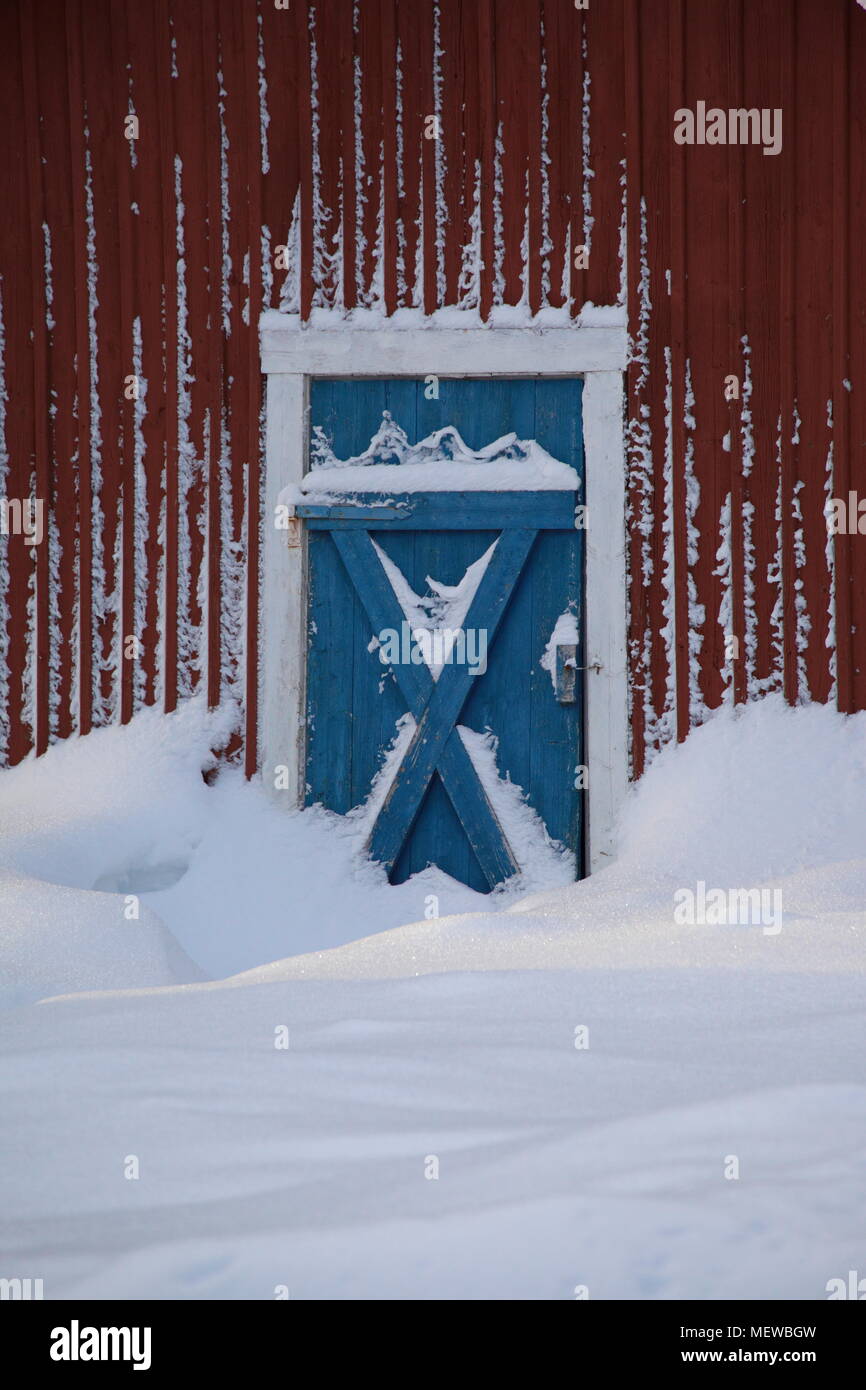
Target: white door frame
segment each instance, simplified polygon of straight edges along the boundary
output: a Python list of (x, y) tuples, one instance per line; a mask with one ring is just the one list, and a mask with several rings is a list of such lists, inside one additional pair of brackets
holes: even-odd
[(628, 784), (628, 708), (626, 622), (626, 495), (623, 374), (627, 360), (627, 335), (624, 326), (560, 328), (500, 327), (418, 327), (300, 327), (297, 318), (268, 311), (260, 322), (262, 370), (267, 376), (260, 734), (262, 778), (269, 789), (278, 788), (282, 803), (295, 809), (303, 804), (305, 696), (306, 544), (290, 548), (286, 531), (275, 526), (277, 500), (282, 489), (301, 481), (308, 460), (310, 380), (315, 377), (584, 377), (582, 416), (588, 515), (586, 539), (586, 751), (588, 771), (588, 864), (594, 872), (613, 857), (615, 824)]

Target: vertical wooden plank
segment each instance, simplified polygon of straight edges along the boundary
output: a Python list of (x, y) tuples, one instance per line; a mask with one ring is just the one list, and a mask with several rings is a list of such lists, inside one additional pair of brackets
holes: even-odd
[(315, 92), (312, 108), (298, 107), (296, 140), (303, 163), (309, 139), (309, 155), (312, 165), (310, 177), (312, 255), (310, 297), (314, 305), (337, 305), (341, 299), (343, 270), (341, 252), (342, 151), (341, 112), (333, 54), (339, 51), (342, 22), (340, 8), (319, 3), (311, 12), (308, 56), (306, 48), (302, 52), (304, 63), (309, 59), (311, 85), (315, 74)]
[[(201, 37), (200, 0), (174, 8), (169, 15), (172, 95), (180, 112), (189, 106), (200, 114), (195, 121), (179, 117), (174, 132), (174, 184), (177, 198), (175, 241), (178, 270), (178, 375), (176, 387), (179, 400), (178, 512), (178, 693), (182, 698), (200, 691), (208, 670), (207, 635), (208, 580), (205, 541), (208, 532), (207, 459), (211, 401), (208, 379), (209, 318), (212, 302), (207, 263), (208, 129), (214, 122), (203, 114), (210, 86), (204, 64)], [(256, 105), (251, 123), (258, 132), (257, 52), (254, 9), (246, 8), (253, 22), (254, 69), (250, 76), (250, 91)], [(250, 281), (261, 276), (259, 235), (250, 239)]]
[[(550, 673), (539, 664), (559, 615), (570, 609), (574, 614), (581, 635), (576, 662), (582, 668), (588, 664), (585, 625), (584, 578), (586, 531), (540, 533), (526, 580), (532, 587), (532, 648), (530, 658), (530, 746), (531, 768), (528, 784), (532, 801), (552, 836), (571, 848), (575, 856), (575, 878), (583, 877), (585, 792), (575, 787), (577, 768), (584, 763), (584, 711), (585, 671), (576, 673), (577, 702), (572, 706), (556, 703)], [(582, 431), (582, 402), (584, 383), (579, 380), (545, 380), (534, 381), (535, 403), (534, 437), (551, 455), (574, 467), (581, 480), (577, 501), (584, 503), (592, 483), (586, 476)]]
[[(744, 274), (742, 212), (744, 153), (739, 145), (728, 145), (726, 152), (726, 181), (728, 189), (728, 256), (726, 264), (728, 312), (727, 371), (740, 379), (740, 396), (729, 403), (728, 430), (729, 495), (730, 601), (729, 632), (720, 634), (723, 638), (734, 637), (737, 654), (730, 662), (730, 678), (733, 701), (741, 704), (747, 697), (747, 666), (744, 568), (746, 555), (744, 546), (745, 502), (744, 469), (747, 465), (745, 454), (747, 435), (743, 425), (743, 412), (750, 408), (746, 384), (747, 361), (742, 346), (743, 326), (742, 286)], [(727, 88), (730, 98), (725, 108), (740, 108), (743, 85), (742, 60), (742, 9), (739, 0), (727, 14)], [(716, 296), (724, 295), (723, 287), (717, 286)]]
[[(799, 422), (794, 457), (797, 481), (787, 502), (792, 511), (795, 626), (788, 644), (798, 659), (798, 699), (826, 699), (829, 689), (825, 617), (828, 607), (825, 557), (824, 476), (827, 447), (827, 404), (833, 393), (833, 258), (839, 236), (834, 227), (838, 207), (834, 202), (834, 86), (845, 81), (845, 53), (834, 55), (834, 25), (811, 4), (800, 3), (797, 17), (798, 33), (796, 130), (797, 144), (797, 205), (796, 292), (798, 304), (798, 325), (796, 343), (796, 405)], [(846, 653), (843, 657), (843, 680), (847, 683)], [(837, 329), (845, 338), (844, 316)]]
[(482, 265), (480, 287), (480, 313), (483, 320), (488, 320), (494, 299), (495, 218), (495, 161), (497, 101), (495, 87), (495, 34), (493, 17), (495, 0), (477, 0), (477, 51), (478, 57), (477, 92), (481, 173), (481, 247)]
[(385, 313), (393, 314), (398, 306), (397, 268), (399, 254), (398, 219), (397, 94), (396, 67), (396, 0), (380, 0), (378, 19), (381, 46), (380, 65), (382, 88), (382, 252), (383, 262), (381, 271)]
[[(117, 158), (128, 161), (128, 193), (131, 200), (129, 230), (134, 283), (131, 292), (133, 319), (127, 328), (123, 351), (138, 361), (143, 395), (130, 423), (135, 432), (136, 475), (133, 492), (136, 506), (135, 571), (135, 623), (142, 651), (136, 668), (135, 703), (166, 703), (166, 626), (174, 623), (176, 610), (168, 608), (166, 584), (167, 509), (166, 478), (167, 429), (177, 398), (175, 367), (165, 358), (165, 321), (176, 316), (176, 300), (167, 301), (163, 282), (167, 243), (175, 261), (176, 228), (173, 204), (174, 170), (164, 168), (160, 129), (160, 97), (154, 50), (154, 23), (151, 9), (119, 6), (118, 16), (128, 48), (127, 90), (118, 121), (131, 101), (139, 118), (140, 137), (133, 149), (122, 140)], [(171, 195), (171, 218), (166, 226), (163, 194), (165, 182)]]
[[(352, 4), (347, 3), (339, 8), (340, 25), (336, 63), (339, 76), (338, 91), (341, 127), (342, 197), (343, 304), (350, 312), (358, 303), (357, 264), (357, 213), (355, 103), (355, 41), (354, 24), (356, 5), (354, 0)], [(299, 107), (299, 123), (302, 129), (305, 119), (303, 107)], [(304, 200), (304, 170), (302, 162), (302, 205)]]
[(75, 429), (76, 382), (75, 377), (74, 269), (70, 223), (71, 191), (66, 149), (68, 136), (67, 75), (65, 26), (55, 22), (56, 14), (40, 3), (33, 9), (39, 36), (36, 59), (43, 184), (44, 214), (40, 237), (42, 249), (49, 400), (48, 419), (50, 493), (44, 545), (48, 550), (49, 596), (49, 735), (52, 741), (68, 737), (78, 724), (77, 617), (78, 602), (77, 569), (78, 536)]
[(666, 388), (672, 315), (672, 222), (674, 214), (671, 181), (674, 152), (671, 111), (676, 108), (670, 88), (672, 12), (668, 8), (660, 18), (654, 5), (641, 4), (641, 70), (645, 176), (642, 188), (642, 254), (645, 264), (644, 300), (650, 306), (646, 350), (647, 414), (645, 448), (649, 448), (653, 468), (647, 467), (645, 489), (641, 498), (642, 574), (648, 584), (648, 621), (641, 638), (649, 677), (641, 693), (647, 726), (646, 741), (650, 756), (675, 734), (675, 672), (673, 660), (673, 549), (667, 515), (671, 506), (665, 477), (667, 456)]
[(569, 175), (572, 165), (572, 141), (574, 133), (570, 116), (571, 102), (570, 96), (575, 77), (567, 46), (570, 32), (570, 8), (549, 0), (542, 0), (541, 15), (543, 26), (543, 59), (545, 67), (546, 123), (546, 175), (548, 194), (548, 243), (545, 248), (546, 275), (549, 282), (545, 289), (545, 298), (554, 306), (562, 306), (568, 299), (573, 257), (568, 235), (571, 217), (571, 183)]
[(78, 606), (79, 732), (85, 735), (92, 725), (93, 613), (92, 559), (89, 537), (92, 508), (91, 435), (91, 402), (88, 370), (88, 327), (84, 141), (83, 136), (84, 111), (82, 91), (81, 24), (81, 0), (67, 0), (65, 8), (65, 37), (67, 57), (67, 90), (71, 227), (73, 262), (71, 274), (75, 311), (75, 357), (77, 412), (76, 450), (77, 454), (79, 545)]
[[(260, 11), (269, 121), (267, 131), (269, 170), (263, 177), (262, 197), (263, 219), (267, 234), (263, 242), (268, 250), (272, 278), (267, 307), (291, 307), (291, 295), (297, 293), (298, 265), (290, 273), (275, 266), (277, 247), (290, 245), (294, 210), (299, 191), (301, 148), (299, 125), (300, 104), (299, 100), (300, 70), (307, 60), (307, 43), (300, 47), (296, 40), (299, 5), (283, 11), (265, 4)], [(328, 130), (336, 127), (335, 103), (330, 100), (320, 106), (324, 199), (338, 217), (339, 201), (330, 190), (338, 187), (339, 146), (332, 157), (328, 152), (334, 148), (335, 138), (326, 139)], [(317, 8), (318, 40), (323, 51), (333, 53), (334, 45), (321, 26), (335, 14), (333, 6)], [(209, 7), (205, 13), (211, 42), (217, 42)], [(214, 83), (216, 75), (216, 60), (210, 60), (208, 67)], [(332, 172), (335, 159), (338, 172)]]
[[(248, 322), (250, 261), (247, 172), (250, 110), (242, 16), (236, 5), (219, 0), (220, 115), (223, 252), (221, 278), (225, 412), (222, 446), (223, 480), (221, 495), (222, 558), (223, 670), (221, 693), (245, 701), (249, 644), (257, 645), (257, 632), (249, 630), (247, 546), (250, 497), (249, 478), (252, 419), (259, 405), (252, 395), (250, 355), (256, 340)], [(299, 40), (307, 47), (306, 11), (295, 16)]]
[(247, 444), (248, 482), (246, 530), (247, 589), (246, 598), (246, 621), (247, 625), (245, 700), (245, 766), (248, 777), (255, 773), (257, 762), (260, 548), (261, 487), (261, 461), (263, 437), (263, 423), (261, 411), (262, 381), (258, 358), (258, 324), (262, 307), (261, 266), (259, 251), (261, 236), (261, 172), (262, 158), (257, 89), (257, 51), (254, 7), (246, 7), (244, 39), (248, 96), (251, 108), (247, 116), (247, 141), (244, 153), (248, 176), (247, 197), (249, 224), (248, 260), (249, 270), (248, 299), (245, 318), (249, 385), (249, 411)]
[[(308, 648), (308, 698), (306, 718), (311, 734), (311, 755), (307, 764), (307, 805), (320, 803), (341, 814), (347, 813), (353, 806), (352, 771), (352, 754), (354, 667), (355, 644), (349, 630), (349, 615), (354, 614), (354, 591), (340, 561), (329, 533), (324, 531), (309, 534), (309, 623), (315, 637)], [(327, 700), (318, 698), (324, 690), (329, 691)]]
[(538, 0), (535, 5), (526, 7), (531, 12), (527, 35), (527, 47), (523, 57), (525, 68), (524, 78), (527, 100), (527, 202), (525, 255), (527, 259), (525, 273), (527, 302), (531, 313), (536, 314), (542, 306), (542, 270), (544, 238), (542, 207), (542, 105), (541, 75), (542, 65), (541, 40), (542, 17), (540, 11), (542, 3)]
[[(358, 625), (363, 623), (356, 595), (328, 532), (309, 533), (309, 610), (305, 635), (308, 645), (308, 663), (306, 716), (309, 732), (306, 773), (308, 805), (318, 802), (345, 813), (359, 800), (354, 773), (355, 730), (353, 714), (356, 691), (355, 661), (366, 656)], [(362, 452), (381, 418), (385, 391), (384, 382), (332, 382), (317, 380), (310, 384), (310, 427), (320, 426), (331, 440), (336, 456), (343, 458)]]
[(502, 302), (511, 305), (519, 304), (523, 298), (525, 271), (521, 249), (528, 238), (527, 225), (529, 139), (528, 85), (524, 67), (524, 55), (532, 44), (532, 12), (536, 5), (515, 7), (506, 0), (496, 0), (495, 21), (498, 38), (495, 51), (496, 65), (497, 120), (501, 133), (501, 148), (498, 152), (501, 166), (502, 194), (500, 211), (503, 243)]
[(175, 710), (178, 698), (179, 486), (179, 401), (176, 386), (179, 368), (177, 312), (178, 294), (178, 269), (176, 249), (176, 227), (177, 207), (175, 194), (174, 133), (175, 119), (170, 65), (171, 55), (167, 0), (156, 0), (152, 13), (152, 59), (156, 75), (161, 195), (166, 377), (167, 385), (165, 495), (165, 600), (164, 659), (164, 706), (167, 711)]
[(444, 88), (443, 98), (448, 116), (446, 124), (445, 215), (444, 233), (446, 282), (449, 301), (466, 309), (479, 310), (481, 297), (482, 195), (480, 100), (478, 88), (480, 68), (478, 41), (479, 17), (475, 7), (467, 7), (458, 0), (451, 0), (443, 9), (443, 42), (445, 50), (442, 65)]
[(624, 54), (623, 7), (620, 3), (603, 6), (591, 4), (583, 14), (586, 40), (586, 58), (590, 80), (588, 85), (590, 149), (589, 154), (593, 176), (588, 184), (592, 221), (592, 250), (587, 271), (586, 294), (596, 305), (618, 303), (621, 291), (621, 259), (620, 254), (622, 217), (621, 162), (625, 153)]
[[(834, 487), (835, 496), (844, 496), (846, 486), (856, 488), (861, 499), (866, 493), (863, 480), (866, 475), (866, 392), (856, 387), (866, 366), (866, 260), (859, 249), (866, 243), (866, 112), (859, 97), (866, 82), (866, 10), (849, 7), (848, 135), (847, 266), (833, 269), (837, 279), (846, 274), (845, 299), (847, 307), (848, 361), (844, 379), (851, 381), (852, 391), (840, 390), (838, 376), (841, 364), (838, 356), (834, 362), (833, 387), (835, 403), (847, 395), (848, 433), (847, 460), (843, 454)], [(850, 606), (850, 633), (846, 633), (837, 611), (835, 628), (837, 647), (851, 639), (849, 708), (860, 710), (866, 708), (866, 657), (863, 650), (863, 635), (866, 630), (866, 539), (858, 534), (849, 544)], [(842, 347), (837, 326), (837, 352), (841, 355)], [(837, 603), (839, 581), (837, 572)]]
[[(119, 338), (120, 350), (115, 387), (120, 400), (121, 455), (119, 459), (121, 519), (120, 593), (119, 627), (120, 717), (125, 724), (132, 717), (135, 701), (135, 677), (140, 657), (135, 655), (141, 635), (136, 629), (135, 599), (136, 583), (136, 400), (123, 388), (127, 378), (136, 375), (133, 296), (134, 286), (132, 232), (131, 142), (123, 137), (123, 114), (127, 109), (129, 79), (128, 60), (129, 49), (124, 6), (115, 0), (111, 7), (111, 69), (114, 92), (114, 126), (112, 148), (116, 172), (115, 236), (119, 254), (115, 263), (119, 293)], [(145, 128), (144, 139), (153, 138), (154, 132)]]
[[(733, 615), (721, 613), (730, 600), (717, 560), (723, 523), (741, 474), (739, 450), (725, 453), (723, 439), (733, 431), (729, 413), (739, 412), (739, 402), (725, 406), (722, 383), (728, 372), (741, 372), (741, 331), (737, 326), (741, 290), (739, 239), (740, 199), (727, 194), (738, 151), (725, 147), (693, 145), (681, 152), (673, 143), (673, 120), (668, 112), (666, 137), (675, 161), (685, 163), (685, 179), (676, 197), (687, 196), (688, 222), (683, 235), (683, 253), (688, 270), (682, 290), (688, 305), (688, 330), (684, 343), (684, 360), (671, 371), (680, 376), (683, 415), (682, 458), (674, 454), (674, 468), (684, 474), (682, 569), (677, 569), (678, 617), (686, 629), (682, 646), (689, 725), (701, 721), (706, 710), (721, 703), (724, 674), (741, 670), (742, 661), (726, 666), (723, 625), (730, 632)], [(685, 105), (693, 109), (697, 100), (721, 106), (736, 105), (738, 40), (736, 16), (727, 0), (710, 0), (689, 32)], [(739, 542), (741, 508), (734, 502), (735, 526), (728, 525), (725, 537)], [(742, 604), (733, 603), (740, 641)], [(679, 223), (686, 215), (682, 207), (671, 210)], [(682, 317), (682, 299), (676, 298), (678, 316)]]
[(221, 699), (223, 649), (222, 636), (222, 566), (223, 558), (222, 505), (223, 465), (222, 461), (223, 401), (222, 375), (223, 363), (221, 326), (222, 314), (222, 238), (219, 98), (219, 56), (218, 33), (211, 8), (201, 5), (199, 14), (201, 51), (203, 56), (203, 121), (205, 133), (206, 229), (204, 248), (207, 271), (207, 329), (205, 354), (207, 391), (207, 564), (207, 703), (214, 708)]
[[(853, 7), (838, 5), (834, 10), (832, 30), (832, 123), (833, 139), (832, 208), (832, 267), (831, 380), (833, 464), (833, 496), (848, 498), (852, 478), (851, 457), (851, 393), (842, 383), (851, 380), (850, 344), (851, 290), (849, 281), (850, 251), (849, 239), (850, 225), (849, 201), (854, 166), (849, 157), (849, 141), (863, 150), (858, 140), (863, 118), (849, 136), (852, 112), (849, 107)], [(855, 710), (855, 665), (864, 666), (854, 655), (862, 644), (851, 641), (854, 630), (853, 553), (859, 537), (836, 535), (832, 548), (835, 572), (832, 605), (835, 611), (836, 700), (839, 709), (847, 713)], [(822, 611), (815, 614), (816, 623), (820, 623), (819, 636), (825, 632), (825, 617), (831, 606), (831, 595), (826, 591)], [(814, 564), (818, 564), (818, 536), (816, 532), (813, 552)]]
[(629, 557), (628, 642), (630, 673), (629, 689), (630, 763), (633, 776), (640, 777), (644, 767), (646, 735), (645, 701), (643, 695), (650, 678), (645, 636), (649, 629), (648, 600), (644, 553), (649, 541), (643, 516), (652, 482), (651, 432), (649, 423), (648, 358), (651, 306), (649, 299), (649, 274), (645, 253), (646, 212), (643, 195), (644, 173), (642, 158), (643, 115), (640, 55), (641, 49), (641, 0), (624, 0), (624, 70), (626, 109), (626, 167), (628, 183), (628, 314), (634, 345), (627, 373), (628, 424), (627, 429), (628, 468), (627, 521)]
[(421, 67), (421, 29), (417, 21), (416, 10), (397, 0), (396, 25), (398, 62), (396, 76), (398, 111), (398, 158), (400, 169), (400, 194), (398, 198), (401, 244), (401, 256), (397, 279), (401, 286), (401, 306), (423, 308), (423, 287), (421, 257), (423, 249), (422, 206), (422, 171), (424, 115), (424, 99), (423, 85), (418, 78)]
[[(35, 16), (32, 8), (24, 7), (19, 11), (25, 130), (25, 147), (28, 171), (28, 195), (30, 250), (30, 274), (33, 344), (33, 445), (35, 461), (35, 497), (43, 505), (47, 519), (51, 501), (51, 487), (48, 424), (49, 419), (48, 346), (45, 290), (41, 258), (42, 236), (41, 229), (44, 213), (36, 57)], [(35, 752), (40, 755), (48, 747), (50, 729), (49, 712), (50, 689), (49, 642), (49, 545), (44, 541), (37, 547), (36, 564), (35, 632), (36, 657)]]
[[(314, 47), (314, 16), (317, 11), (306, 2), (292, 7), (297, 55), (296, 121), (297, 141), (299, 148), (300, 223), (297, 229), (297, 277), (299, 281), (299, 309), (301, 318), (309, 318), (316, 294), (314, 275), (317, 239), (316, 211), (313, 194), (313, 123), (310, 118), (313, 101), (313, 81), (321, 82), (317, 47)], [(317, 100), (321, 111), (323, 95), (319, 86)], [(311, 66), (316, 50), (316, 76)]]
[[(33, 315), (31, 284), (31, 229), (29, 217), (0, 219), (0, 289), (3, 317), (5, 474), (2, 481), (3, 495), (10, 499), (33, 499), (35, 492), (33, 468), (33, 426), (34, 372), (30, 334)], [(36, 551), (21, 534), (0, 537), (0, 563), (3, 572), (6, 681), (4, 760), (14, 764), (31, 752), (35, 735), (34, 672)], [(5, 138), (0, 144), (0, 170), (9, 204), (23, 208), (28, 204), (30, 181), (26, 120), (21, 94), (24, 80), (20, 17), (16, 7), (0, 7), (0, 55), (4, 80), (0, 82), (0, 113)]]
[(420, 99), (418, 134), (420, 146), (420, 206), (421, 268), (423, 279), (423, 309), (429, 316), (439, 305), (437, 274), (437, 199), (436, 176), (437, 172), (436, 141), (430, 135), (428, 119), (436, 115), (433, 71), (434, 59), (434, 0), (425, 0), (413, 11), (412, 22), (416, 29), (416, 43), (414, 47), (418, 95)]
[[(796, 653), (794, 643), (796, 628), (792, 522), (790, 505), (794, 484), (792, 429), (795, 403), (795, 345), (799, 322), (797, 310), (798, 294), (796, 273), (797, 245), (796, 197), (798, 149), (796, 117), (788, 121), (788, 135), (782, 155), (783, 165), (784, 200), (781, 227), (781, 253), (782, 273), (780, 278), (782, 386), (780, 415), (781, 565), (785, 651), (784, 694), (791, 704), (796, 698), (798, 687)], [(798, 39), (797, 4), (786, 7), (780, 39), (782, 58), (783, 110), (793, 114), (797, 108), (796, 52)]]
[[(6, 534), (0, 537), (0, 767), (6, 767), (8, 760), (10, 736), (10, 670), (9, 659), (12, 643), (9, 621), (11, 614), (9, 601), (10, 589), (10, 540)], [(7, 416), (8, 392), (6, 318), (3, 278), (0, 272), (0, 496), (5, 501), (10, 500), (8, 484), (11, 478)], [(9, 248), (3, 241), (0, 245), (0, 265), (6, 266)], [(6, 172), (0, 162), (0, 178)]]
[(111, 722), (119, 711), (120, 630), (119, 626), (121, 486), (118, 445), (121, 431), (120, 330), (120, 298), (113, 228), (116, 224), (116, 170), (113, 158), (99, 159), (98, 150), (113, 150), (115, 140), (123, 141), (124, 110), (117, 113), (106, 73), (112, 69), (110, 7), (103, 2), (98, 23), (87, 30), (87, 39), (82, 48), (84, 181), (87, 324), (87, 349), (82, 386), (90, 395), (91, 510), (82, 527), (81, 543), (90, 550), (93, 579), (93, 723), (101, 726)]
[[(673, 615), (673, 656), (675, 663), (675, 712), (677, 740), (682, 741), (688, 732), (689, 720), (688, 693), (688, 608), (687, 589), (682, 580), (687, 564), (685, 520), (685, 346), (687, 325), (686, 250), (687, 221), (685, 146), (673, 146), (671, 156), (671, 324), (669, 378), (670, 420), (668, 449), (672, 474), (670, 484), (674, 590)], [(671, 99), (676, 108), (687, 105), (690, 91), (685, 9), (681, 0), (672, 0), (670, 36), (670, 59)]]
[(751, 579), (756, 664), (750, 680), (750, 695), (782, 689), (781, 575), (777, 573), (778, 418), (780, 407), (780, 264), (779, 225), (784, 173), (785, 143), (790, 137), (793, 114), (783, 108), (781, 47), (763, 41), (767, 32), (781, 33), (785, 0), (766, 0), (759, 11), (747, 4), (743, 8), (744, 106), (783, 110), (783, 154), (765, 157), (758, 151), (747, 151), (744, 163), (743, 248), (743, 324), (749, 340), (752, 384), (751, 427), (754, 443), (754, 465), (747, 481), (753, 560)]
[(564, 30), (567, 76), (567, 100), (563, 106), (565, 129), (561, 133), (562, 149), (567, 160), (570, 198), (570, 296), (573, 316), (577, 316), (587, 298), (587, 271), (584, 267), (585, 257), (581, 256), (579, 266), (574, 252), (581, 247), (591, 255), (591, 230), (589, 200), (589, 177), (584, 170), (590, 166), (584, 157), (584, 142), (592, 134), (584, 112), (588, 74), (585, 61), (586, 31), (586, 15), (569, 6)]
[(384, 151), (381, 13), (378, 0), (371, 4), (358, 4), (356, 8), (355, 65), (356, 110), (360, 139), (356, 141), (356, 157), (360, 162), (358, 169), (358, 190), (362, 203), (359, 228), (362, 236), (362, 252), (358, 264), (360, 280), (359, 289), (360, 301), (365, 305), (381, 305), (383, 294), (383, 267), (385, 252), (383, 165)]

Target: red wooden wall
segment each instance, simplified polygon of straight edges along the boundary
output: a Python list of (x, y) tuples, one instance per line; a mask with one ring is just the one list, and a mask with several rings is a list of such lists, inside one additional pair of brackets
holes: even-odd
[[(0, 178), (6, 204), (0, 226), (2, 357), (0, 496), (45, 498), (51, 519), (45, 542), (29, 550), (20, 536), (0, 538), (0, 754), (11, 763), (57, 739), (205, 689), (212, 702), (233, 693), (244, 702), (246, 766), (255, 767), (263, 418), (256, 327), (261, 308), (426, 310), (460, 303), (487, 318), (495, 304), (552, 307), (615, 303), (626, 289), (634, 358), (629, 371), (630, 639), (634, 768), (720, 703), (780, 689), (791, 699), (837, 700), (843, 710), (866, 707), (862, 635), (866, 621), (866, 539), (827, 539), (825, 499), (866, 485), (866, 196), (866, 14), (851, 0), (595, 0), (582, 12), (569, 0), (297, 0), (286, 10), (264, 0), (9, 0), (0, 7)], [(784, 150), (775, 158), (749, 146), (676, 146), (672, 112), (696, 104), (783, 108)], [(733, 372), (743, 383), (740, 401), (725, 402), (723, 379)], [(725, 633), (739, 639), (740, 659), (725, 661)], [(589, 268), (574, 269), (573, 249), (589, 244)], [(423, 138), (428, 115), (439, 115), (440, 140)], [(127, 114), (138, 117), (138, 138), (125, 137)], [(278, 246), (287, 247), (288, 270), (274, 264)]]

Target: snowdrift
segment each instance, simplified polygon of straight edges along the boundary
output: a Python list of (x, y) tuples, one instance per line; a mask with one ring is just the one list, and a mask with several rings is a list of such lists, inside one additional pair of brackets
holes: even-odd
[[(45, 757), (0, 775), (0, 960), (7, 1003), (70, 991), (149, 987), (232, 976), (240, 983), (304, 977), (383, 978), (448, 971), (673, 966), (756, 966), (768, 969), (862, 969), (866, 891), (866, 714), (844, 717), (824, 705), (794, 708), (773, 696), (756, 705), (720, 711), (681, 746), (662, 751), (631, 795), (622, 819), (619, 861), (583, 883), (545, 888), (543, 881), (484, 897), (431, 868), (399, 887), (388, 885), (380, 869), (362, 859), (364, 814), (337, 817), (319, 808), (291, 815), (230, 768), (208, 787), (200, 774), (232, 731), (234, 709), (211, 713), (195, 700), (168, 717), (146, 709), (128, 727), (101, 731), (53, 747)], [(777, 937), (750, 926), (676, 925), (672, 894), (698, 882), (725, 888), (770, 886), (781, 891), (785, 918)], [(131, 894), (140, 900), (138, 920), (124, 916)]]
[(143, 710), (129, 726), (99, 730), (54, 746), (41, 758), (28, 761), (0, 775), (0, 1002), (13, 1006), (61, 992), (158, 986), (203, 978), (158, 917), (141, 899), (142, 891), (182, 875), (203, 828), (210, 800), (201, 772), (213, 764), (213, 750), (226, 743), (237, 717), (231, 706), (212, 714), (198, 699), (167, 718), (154, 710)]
[[(281, 962), (255, 972), (256, 978), (381, 978), (446, 971), (634, 967), (744, 967), (777, 970), (862, 970), (866, 958), (866, 713), (845, 717), (828, 706), (788, 707), (781, 698), (769, 697), (757, 704), (721, 710), (684, 743), (663, 751), (632, 791), (623, 814), (618, 862), (587, 880), (545, 892), (527, 894), (494, 912), (483, 912), (417, 923), (333, 950)], [(674, 919), (674, 893), (701, 884), (718, 888), (778, 891), (784, 909), (779, 934), (765, 934), (760, 925), (678, 925)]]

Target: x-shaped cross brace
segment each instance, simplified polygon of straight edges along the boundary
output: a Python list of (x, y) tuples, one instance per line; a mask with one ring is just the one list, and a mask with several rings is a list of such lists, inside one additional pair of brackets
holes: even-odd
[[(468, 665), (445, 664), (435, 682), (427, 665), (397, 663), (391, 667), (417, 727), (373, 826), (366, 849), (390, 874), (415, 820), (434, 772), (438, 772), (491, 888), (519, 871), (504, 833), (455, 726), (474, 678)], [(465, 628), (486, 629), (489, 649), (538, 531), (518, 528), (503, 530), (463, 623)], [(398, 631), (405, 618), (367, 530), (332, 530), (332, 538), (375, 632), (391, 629)]]

